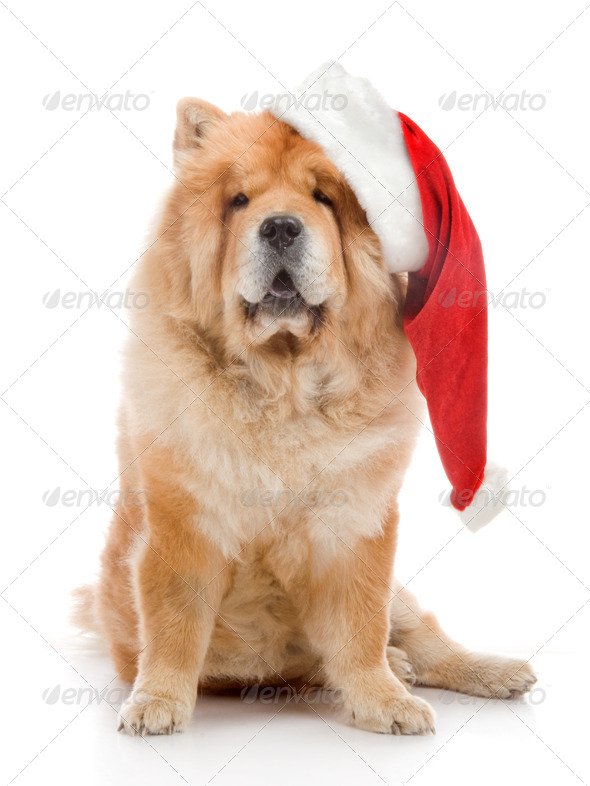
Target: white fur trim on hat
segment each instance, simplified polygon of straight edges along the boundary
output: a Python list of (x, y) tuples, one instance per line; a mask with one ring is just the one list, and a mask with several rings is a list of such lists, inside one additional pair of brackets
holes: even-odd
[(504, 510), (509, 492), (508, 484), (509, 479), (507, 470), (489, 461), (486, 466), (482, 485), (475, 494), (472, 503), (462, 511), (457, 511), (463, 523), (469, 529), (474, 532), (478, 530), (488, 523), (497, 515)]
[[(424, 265), (428, 252), (428, 243), (424, 229), (419, 191), (406, 147), (399, 116), (389, 106), (368, 80), (349, 75), (339, 63), (321, 67), (305, 81), (286, 110), (278, 108), (274, 111), (277, 116), (298, 130), (301, 135), (318, 143), (345, 177), (355, 193), (381, 243), (385, 260), (390, 272), (417, 271)], [(322, 101), (308, 100), (317, 94)]]

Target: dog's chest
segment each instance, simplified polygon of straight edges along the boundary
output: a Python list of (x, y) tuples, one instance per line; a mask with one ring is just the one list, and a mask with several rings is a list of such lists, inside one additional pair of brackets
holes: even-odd
[(375, 471), (396, 441), (402, 437), (400, 428), (386, 418), (360, 427), (339, 425), (310, 410), (304, 415), (276, 422), (266, 417), (249, 422), (208, 412), (203, 419), (183, 423), (182, 444), (190, 451), (193, 473), (188, 488), (198, 501), (199, 519), (196, 523), (216, 542), (228, 556), (237, 554), (248, 541), (257, 536), (281, 538), (288, 530), (292, 539), (300, 536), (314, 544), (314, 554), (329, 554), (344, 544), (353, 545), (358, 538), (378, 533), (389, 498), (385, 472)]

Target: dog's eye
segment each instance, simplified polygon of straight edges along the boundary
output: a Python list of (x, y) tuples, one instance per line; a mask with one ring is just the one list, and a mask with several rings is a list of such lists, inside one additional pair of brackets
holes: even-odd
[(249, 201), (248, 197), (243, 193), (240, 192), (232, 199), (231, 204), (232, 207), (237, 208), (243, 207), (247, 205)]
[(313, 193), (313, 198), (318, 202), (326, 205), (330, 207), (333, 205), (332, 200), (325, 194), (319, 189), (315, 189)]

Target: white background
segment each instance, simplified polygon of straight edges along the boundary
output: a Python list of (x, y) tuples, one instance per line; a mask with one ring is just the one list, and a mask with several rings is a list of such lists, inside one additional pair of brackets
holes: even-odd
[[(233, 783), (413, 784), (523, 782), (572, 784), (590, 781), (587, 739), (589, 584), (587, 490), (590, 364), (588, 349), (588, 254), (590, 187), (587, 96), (590, 14), (581, 0), (544, 4), (503, 0), (485, 8), (467, 0), (339, 3), (203, 2), (103, 2), (99, 4), (7, 0), (0, 5), (0, 61), (3, 114), (0, 154), (0, 238), (3, 261), (0, 324), (4, 353), (0, 369), (4, 540), (0, 553), (2, 657), (2, 782), (39, 783)], [(188, 732), (171, 738), (131, 739), (116, 732), (116, 713), (107, 701), (89, 701), (85, 687), (104, 688), (114, 675), (106, 654), (67, 627), (70, 589), (93, 578), (110, 513), (106, 502), (89, 504), (85, 490), (116, 489), (115, 433), (120, 347), (128, 328), (116, 298), (144, 247), (148, 224), (172, 178), (170, 153), (176, 99), (193, 94), (233, 111), (246, 94), (290, 91), (321, 62), (338, 59), (349, 71), (370, 77), (393, 106), (412, 116), (443, 149), (484, 243), (490, 292), (502, 302), (490, 308), (490, 454), (511, 468), (519, 500), (486, 528), (471, 534), (438, 499), (446, 485), (431, 436), (425, 428), (403, 493), (398, 575), (440, 617), (452, 635), (470, 645), (532, 658), (541, 679), (531, 699), (510, 704), (419, 689), (438, 712), (437, 736), (421, 738), (382, 737), (342, 726), (325, 708), (240, 702), (236, 697), (201, 700)], [(71, 109), (64, 96), (108, 92), (115, 108)], [(117, 95), (148, 96), (147, 109), (117, 109)], [(87, 304), (90, 291), (112, 294), (108, 306)], [(108, 698), (116, 705), (123, 687), (111, 682)], [(83, 305), (64, 306), (65, 293), (75, 293)], [(505, 98), (485, 108), (485, 91)]]

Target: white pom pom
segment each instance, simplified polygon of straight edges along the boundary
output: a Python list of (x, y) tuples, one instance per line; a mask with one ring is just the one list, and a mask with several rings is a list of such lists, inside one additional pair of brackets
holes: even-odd
[(457, 511), (464, 525), (474, 533), (487, 524), (505, 509), (505, 502), (510, 491), (508, 486), (509, 476), (506, 469), (489, 461), (486, 466), (482, 485), (475, 495), (471, 504), (462, 511)]

